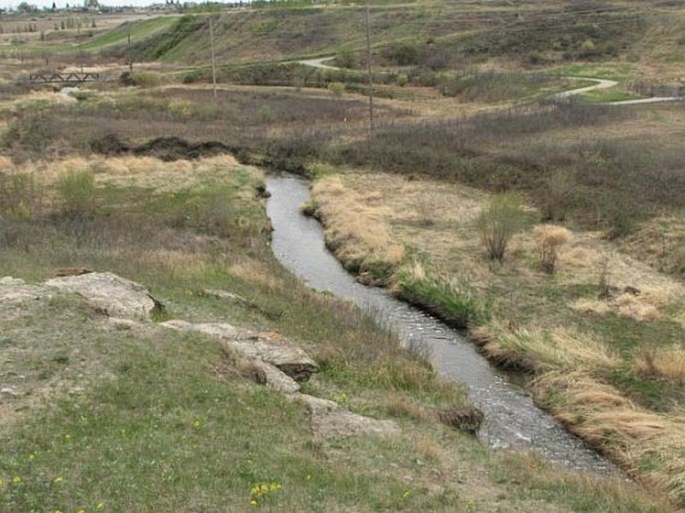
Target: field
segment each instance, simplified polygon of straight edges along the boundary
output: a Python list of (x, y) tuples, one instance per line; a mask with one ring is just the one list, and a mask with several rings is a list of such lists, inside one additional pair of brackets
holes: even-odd
[[(10, 321), (1, 341), (3, 386), (20, 392), (0, 404), (0, 435), (7, 450), (0, 459), (0, 502), (12, 511), (146, 511), (171, 509), (240, 511), (254, 508), (252, 487), (266, 485), (257, 506), (272, 511), (669, 511), (685, 505), (683, 392), (685, 316), (685, 162), (681, 149), (685, 126), (683, 102), (622, 105), (611, 103), (682, 94), (684, 9), (670, 2), (482, 2), (377, 4), (369, 9), (371, 52), (366, 54), (365, 10), (349, 4), (173, 12), (160, 16), (123, 15), (71, 21), (68, 15), (2, 18), (0, 105), (0, 273), (36, 283), (72, 266), (111, 271), (146, 285), (168, 310), (139, 332), (114, 333), (91, 307), (72, 297), (58, 297)], [(325, 223), (330, 247), (363, 281), (383, 286), (465, 330), (493, 362), (520, 376), (538, 403), (646, 486), (629, 492), (624, 485), (550, 470), (528, 455), (491, 453), (470, 437), (436, 423), (436, 410), (469, 407), (464, 390), (437, 380), (423, 354), (400, 348), (396, 339), (348, 305), (306, 289), (277, 265), (270, 252), (261, 190), (264, 171), (276, 169), (309, 175), (315, 199), (305, 209)], [(211, 339), (163, 331), (155, 323), (171, 318), (225, 322), (290, 338), (310, 351), (323, 369), (304, 390), (374, 418), (396, 420), (403, 430), (397, 438), (368, 436), (312, 441), (304, 407), (253, 383), (239, 358), (223, 354)], [(501, 260), (488, 258), (479, 219), (495, 204), (515, 196), (522, 221)], [(27, 85), (29, 72), (81, 69), (99, 70), (101, 82), (69, 91)], [(231, 305), (202, 291), (212, 286), (248, 299)], [(618, 84), (561, 99), (560, 92), (596, 85), (599, 78)], [(369, 125), (367, 59), (371, 58), (375, 124)], [(219, 84), (212, 86), (211, 42)], [(308, 61), (329, 56), (320, 68)], [(91, 479), (106, 472), (113, 480)]]

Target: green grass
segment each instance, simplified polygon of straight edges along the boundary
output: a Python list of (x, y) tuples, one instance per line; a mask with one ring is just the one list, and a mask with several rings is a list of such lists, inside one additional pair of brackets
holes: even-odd
[(623, 90), (618, 86), (614, 88), (595, 90), (581, 95), (582, 98), (589, 101), (599, 103), (608, 103), (631, 100), (639, 99), (644, 97), (637, 94)]
[(97, 36), (93, 39), (80, 45), (82, 50), (100, 50), (111, 46), (126, 45), (130, 34), (132, 44), (133, 43), (152, 36), (158, 32), (170, 28), (177, 21), (177, 17), (171, 16), (160, 16), (141, 21), (131, 22), (126, 23), (117, 28)]
[[(506, 471), (500, 457), (492, 455), (472, 439), (424, 419), (397, 414), (405, 433), (389, 440), (372, 436), (312, 441), (305, 408), (242, 377), (238, 361), (208, 337), (165, 330), (155, 325), (126, 331), (113, 330), (102, 314), (76, 296), (55, 295), (52, 299), (33, 303), (15, 318), (4, 320), (0, 345), (7, 385), (21, 391), (12, 416), (0, 424), (0, 511), (104, 511), (132, 513), (154, 511), (372, 511), (531, 512), (531, 500), (558, 505), (564, 511), (606, 511), (607, 492), (580, 508), (573, 506), (577, 494), (590, 497), (596, 485), (555, 471), (544, 483), (571, 491), (560, 501), (552, 493), (542, 497), (532, 475), (521, 485), (521, 470)], [(427, 409), (464, 403), (465, 397), (460, 387), (440, 382), (424, 359), (399, 347), (396, 338), (349, 304), (306, 288), (277, 264), (269, 249), (263, 205), (254, 197), (261, 175), (240, 166), (206, 175), (195, 170), (196, 183), (166, 190), (107, 182), (101, 163), (98, 168), (97, 208), (91, 218), (74, 220), (59, 215), (0, 221), (0, 273), (36, 280), (50, 276), (55, 267), (79, 265), (115, 272), (145, 284), (167, 307), (165, 318), (227, 322), (260, 330), (278, 331), (303, 345), (322, 361), (322, 370), (304, 390), (333, 399), (361, 413), (387, 418), (389, 400), (420, 404)], [(229, 303), (201, 292), (204, 287), (224, 288), (247, 298), (260, 309)], [(651, 499), (639, 499), (630, 491), (614, 511), (628, 511), (637, 500), (647, 512)], [(498, 497), (481, 497), (481, 486), (498, 488)], [(150, 259), (171, 253), (176, 260)], [(471, 485), (456, 485), (458, 475)], [(219, 224), (207, 223), (206, 211)]]

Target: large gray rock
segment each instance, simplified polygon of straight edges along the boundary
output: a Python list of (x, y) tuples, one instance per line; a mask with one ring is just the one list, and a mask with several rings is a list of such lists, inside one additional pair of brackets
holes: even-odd
[(68, 276), (51, 279), (45, 282), (45, 287), (63, 292), (67, 292), (77, 294), (87, 299), (90, 303), (99, 308), (108, 316), (142, 320), (149, 319), (154, 311), (162, 306), (153, 298), (145, 287), (137, 283), (118, 276), (109, 272), (91, 273), (74, 276)]
[(318, 365), (304, 350), (286, 339), (276, 334), (266, 333), (257, 333), (235, 327), (226, 323), (208, 323), (194, 324), (179, 320), (163, 322), (162, 326), (181, 331), (189, 331), (201, 333), (220, 339), (231, 350), (245, 357), (257, 359), (267, 363), (277, 368), (296, 381), (306, 381), (314, 373), (318, 371)]
[(344, 409), (334, 402), (305, 394), (295, 394), (293, 399), (305, 402), (310, 414), (310, 425), (313, 437), (318, 440), (340, 437), (359, 435), (395, 435), (400, 434), (401, 430), (397, 424), (390, 420), (379, 420), (356, 414)]
[(36, 306), (41, 299), (50, 297), (49, 291), (44, 287), (37, 285), (28, 285), (23, 280), (10, 277), (4, 277), (0, 279), (0, 319), (8, 320), (14, 318), (27, 314), (33, 306)]

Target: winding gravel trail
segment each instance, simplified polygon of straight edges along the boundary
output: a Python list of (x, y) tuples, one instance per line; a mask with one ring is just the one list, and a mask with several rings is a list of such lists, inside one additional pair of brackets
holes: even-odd
[[(564, 78), (575, 80), (583, 80), (595, 82), (595, 84), (554, 94), (551, 98), (561, 100), (596, 90), (608, 89), (617, 86), (618, 82), (614, 80), (584, 77), (569, 76)], [(683, 100), (683, 97), (673, 96), (666, 96), (664, 97), (656, 97), (600, 103), (600, 105), (608, 105), (623, 106), (656, 103), (678, 101)], [(334, 60), (333, 56), (295, 61), (299, 64), (315, 68), (322, 69), (340, 70), (341, 68), (324, 63)]]

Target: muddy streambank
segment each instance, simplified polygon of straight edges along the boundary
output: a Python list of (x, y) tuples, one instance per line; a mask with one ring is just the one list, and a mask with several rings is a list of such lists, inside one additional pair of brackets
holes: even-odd
[(471, 400), (485, 413), (485, 419), (477, 435), (486, 445), (497, 449), (533, 450), (550, 463), (575, 470), (588, 471), (602, 475), (624, 475), (618, 468), (567, 431), (558, 421), (535, 406), (529, 395), (492, 367), (478, 352), (473, 344), (463, 338), (460, 333), (422, 310), (395, 299), (385, 290), (360, 284), (350, 275), (326, 248), (322, 229), (317, 221), (301, 214), (300, 208), (310, 197), (307, 181), (292, 175), (273, 175), (267, 178), (267, 190), (271, 194), (266, 207), (274, 229), (272, 247), (278, 260), (314, 289), (330, 292), (340, 297), (351, 301), (396, 332), (405, 344), (420, 344), (430, 349), (434, 366), (443, 378), (461, 382), (468, 387)]

